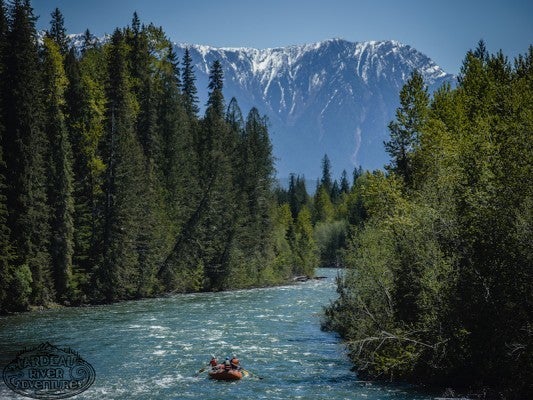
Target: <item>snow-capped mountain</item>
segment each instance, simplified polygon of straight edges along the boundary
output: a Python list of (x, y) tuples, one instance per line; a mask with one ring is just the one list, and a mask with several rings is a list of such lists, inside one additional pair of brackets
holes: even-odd
[(383, 141), (388, 139), (387, 125), (394, 117), (394, 113), (399, 104), (399, 91), (414, 69), (418, 69), (422, 73), (431, 92), (445, 82), (455, 83), (455, 77), (446, 73), (429, 58), (411, 47), (395, 41), (378, 41), (353, 43), (338, 38), (313, 44), (261, 50), (248, 48), (216, 48), (198, 45), (175, 44), (176, 52), (182, 59), (185, 47), (189, 47), (195, 68), (201, 107), (206, 103), (209, 67), (216, 58), (221, 62), (225, 72), (224, 93), (227, 103), (233, 97), (237, 98), (244, 115), (254, 106), (269, 117), (271, 125), (270, 129), (279, 177), (283, 178), (292, 172), (305, 174), (306, 178), (314, 179), (320, 176), (322, 157), (327, 153), (337, 177), (344, 168), (350, 174), (355, 166), (371, 169), (382, 168), (388, 159), (383, 147)]
[[(394, 41), (351, 42), (340, 39), (332, 39), (312, 44), (260, 50), (251, 48), (219, 48), (181, 43), (175, 44), (175, 51), (181, 61), (187, 46), (194, 62), (201, 113), (207, 100), (209, 67), (217, 58), (224, 68), (224, 95), (227, 102), (233, 97), (237, 99), (244, 115), (254, 106), (269, 117), (271, 136), (279, 179), (286, 178), (292, 172), (302, 174), (309, 180), (317, 179), (321, 173), (321, 160), (326, 153), (331, 161), (335, 178), (345, 169), (349, 174), (360, 165), (366, 169), (381, 168), (389, 161), (382, 142), (389, 139), (388, 126), (399, 104), (399, 92), (415, 68), (421, 72), (431, 93), (445, 82), (455, 85), (456, 77), (446, 73), (428, 57), (410, 46)], [(68, 35), (76, 48), (82, 48), (83, 34)], [(102, 37), (94, 40), (104, 44), (110, 37)]]

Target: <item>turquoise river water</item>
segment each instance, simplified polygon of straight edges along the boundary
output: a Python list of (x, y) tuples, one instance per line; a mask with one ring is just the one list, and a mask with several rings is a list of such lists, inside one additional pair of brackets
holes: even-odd
[[(334, 280), (337, 270), (321, 269), (317, 273), (328, 278), (288, 286), (217, 293), (188, 294), (101, 306), (53, 310), (9, 316), (0, 318), (0, 370), (15, 358), (18, 351), (47, 342), (62, 348), (68, 347), (76, 351), (95, 368), (96, 379), (93, 385), (74, 399), (215, 399), (220, 398), (243, 399), (340, 399), (393, 400), (432, 399), (436, 398), (408, 386), (363, 382), (350, 370), (351, 366), (341, 342), (335, 334), (320, 331), (320, 312), (336, 296)], [(236, 382), (220, 382), (209, 380), (206, 373), (194, 376), (209, 360), (211, 353), (221, 357), (236, 354), (245, 368), (255, 374)], [(2, 380), (0, 384), (0, 399), (24, 399), (8, 388)]]

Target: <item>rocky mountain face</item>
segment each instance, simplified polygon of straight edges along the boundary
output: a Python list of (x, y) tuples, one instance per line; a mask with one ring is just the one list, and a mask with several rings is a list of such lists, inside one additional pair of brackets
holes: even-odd
[(176, 52), (181, 59), (187, 45), (194, 63), (201, 106), (206, 103), (209, 67), (216, 58), (221, 62), (225, 72), (224, 93), (227, 103), (233, 97), (237, 98), (244, 115), (254, 106), (269, 117), (271, 134), (279, 177), (284, 178), (292, 172), (302, 174), (309, 179), (316, 179), (321, 173), (321, 160), (326, 153), (332, 162), (334, 175), (338, 177), (344, 168), (350, 174), (353, 168), (360, 165), (367, 169), (381, 168), (388, 160), (382, 142), (388, 139), (387, 125), (394, 117), (395, 111), (399, 104), (399, 92), (413, 70), (418, 69), (424, 77), (430, 92), (447, 82), (454, 84), (455, 77), (446, 73), (429, 58), (411, 47), (395, 41), (363, 42), (357, 43), (334, 39), (313, 44), (261, 50), (246, 48), (218, 48), (196, 45), (176, 44)]

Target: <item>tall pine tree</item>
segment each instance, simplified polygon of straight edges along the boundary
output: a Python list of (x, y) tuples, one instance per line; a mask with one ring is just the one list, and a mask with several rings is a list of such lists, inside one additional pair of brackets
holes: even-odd
[(199, 112), (198, 103), (197, 89), (195, 84), (196, 78), (194, 72), (194, 67), (188, 46), (185, 50), (183, 58), (182, 79), (183, 90), (184, 100), (184, 104), (185, 110), (189, 118), (195, 118)]
[(101, 66), (105, 64), (104, 50), (97, 48), (88, 48), (78, 62), (74, 49), (70, 50), (65, 59), (65, 71), (69, 82), (65, 95), (67, 104), (66, 121), (71, 143), (73, 156), (72, 166), (73, 172), (73, 192), (75, 200), (74, 225), (75, 225), (74, 240), (73, 269), (74, 300), (78, 302), (87, 301), (93, 294), (94, 285), (90, 283), (97, 266), (101, 264), (102, 215), (103, 211), (102, 181), (105, 167), (102, 159), (101, 148), (104, 131), (106, 99), (104, 86), (107, 73)]
[(266, 117), (262, 117), (256, 108), (252, 108), (247, 117), (245, 128), (245, 138), (244, 142), (245, 148), (242, 154), (245, 156), (244, 170), (246, 174), (246, 179), (242, 189), (245, 193), (247, 201), (246, 206), (250, 216), (250, 228), (255, 239), (254, 247), (259, 249), (267, 243), (267, 237), (270, 233), (270, 208), (272, 199), (271, 195), (272, 191), (274, 170), (272, 151), (272, 146), (268, 134), (267, 122)]
[(400, 92), (400, 106), (396, 111), (396, 120), (391, 122), (389, 125), (391, 139), (384, 143), (386, 150), (391, 158), (391, 163), (387, 168), (402, 177), (407, 186), (411, 186), (413, 182), (413, 168), (414, 170), (412, 155), (419, 142), (420, 133), (422, 128), (427, 121), (429, 106), (429, 95), (421, 73), (415, 70)]
[(91, 33), (89, 29), (86, 29), (83, 35), (83, 41), (81, 49), (82, 54), (84, 54), (87, 50), (96, 48), (97, 46), (97, 39)]
[(183, 104), (183, 98), (180, 91), (180, 77), (178, 65), (178, 61), (170, 43), (167, 47), (166, 57), (161, 64), (159, 70), (156, 90), (158, 94), (157, 113), (157, 123), (161, 144), (160, 159), (158, 163), (160, 179), (163, 183), (166, 195), (168, 211), (175, 229), (179, 227), (190, 212), (195, 200), (196, 187), (194, 180), (196, 165), (196, 156), (190, 126)]
[(32, 290), (31, 302), (35, 304), (44, 304), (54, 299), (53, 286), (50, 273), (49, 236), (49, 212), (46, 193), (46, 184), (45, 159), (47, 152), (47, 143), (43, 128), (43, 120), (41, 67), (39, 61), (34, 16), (29, 1), (17, 1), (12, 5), (11, 26), (7, 35), (4, 95), (5, 136), (4, 141), (4, 152), (7, 169), (7, 201), (9, 213), (9, 224), (15, 248), (17, 265), (21, 268), (27, 267), (31, 270)]
[(141, 178), (144, 172), (142, 150), (135, 133), (134, 120), (134, 100), (130, 87), (130, 81), (127, 66), (127, 46), (122, 32), (117, 29), (112, 36), (109, 51), (107, 93), (108, 103), (106, 132), (103, 155), (106, 168), (103, 188), (105, 197), (102, 247), (103, 253), (103, 261), (98, 274), (98, 287), (103, 300), (112, 301), (122, 298), (130, 298), (136, 295), (138, 287), (139, 267), (137, 248), (137, 240), (140, 228), (138, 218), (141, 211)]
[(131, 88), (137, 100), (139, 108), (139, 112), (137, 118), (136, 131), (146, 156), (151, 162), (155, 162), (159, 148), (159, 141), (156, 132), (157, 126), (156, 108), (153, 83), (151, 72), (151, 57), (149, 53), (149, 46), (146, 28), (142, 27), (136, 11), (133, 16), (131, 28), (127, 30), (126, 40), (129, 46), (129, 65), (131, 80)]
[(204, 260), (206, 275), (209, 281), (209, 285), (215, 288), (220, 288), (224, 277), (228, 273), (230, 252), (234, 235), (234, 200), (232, 160), (236, 145), (236, 141), (232, 131), (224, 119), (224, 100), (222, 94), (223, 80), (222, 71), (215, 61), (210, 70), (208, 104), (196, 144), (198, 153), (199, 164), (200, 184), (209, 199), (209, 210), (205, 215), (203, 226), (203, 234), (208, 243), (205, 247)]
[(333, 185), (331, 173), (331, 163), (327, 154), (325, 154), (322, 160), (322, 176), (320, 182), (320, 186), (324, 188), (328, 194), (329, 195), (331, 195), (332, 185)]
[(51, 26), (49, 31), (46, 34), (46, 36), (52, 39), (58, 46), (61, 54), (64, 56), (68, 53), (70, 44), (70, 40), (66, 34), (66, 30), (64, 26), (64, 19), (62, 13), (57, 7), (51, 14), (52, 18), (50, 22)]
[(13, 267), (14, 256), (11, 241), (11, 233), (8, 226), (8, 213), (5, 194), (6, 190), (6, 184), (5, 180), (6, 168), (4, 161), (2, 148), (4, 140), (5, 131), (3, 121), (3, 98), (4, 92), (3, 88), (4, 80), (4, 62), (7, 28), (7, 20), (3, 0), (0, 0), (0, 314), (9, 309), (8, 303), (10, 295), (12, 281), (14, 272)]
[(74, 205), (73, 201), (72, 162), (71, 147), (64, 114), (65, 100), (64, 94), (68, 83), (63, 66), (63, 58), (58, 44), (50, 38), (44, 38), (44, 85), (46, 96), (45, 100), (46, 108), (45, 113), (46, 117), (45, 128), (50, 145), (49, 152), (49, 177), (48, 195), (50, 210), (51, 238), (50, 243), (50, 250), (55, 288), (58, 300), (64, 300), (69, 297), (72, 277), (73, 233), (74, 229), (73, 222)]
[(341, 193), (347, 194), (350, 190), (350, 185), (348, 179), (346, 170), (343, 170), (341, 174), (340, 189)]
[[(142, 201), (145, 205), (138, 216), (139, 222), (143, 227), (137, 239), (137, 248), (139, 259), (139, 274), (137, 290), (137, 296), (145, 296), (152, 293), (154, 282), (156, 267), (161, 261), (161, 247), (164, 223), (163, 219), (164, 201), (160, 179), (159, 169), (157, 164), (161, 159), (161, 141), (157, 126), (158, 118), (156, 107), (157, 103), (153, 73), (153, 66), (158, 60), (150, 54), (150, 45), (148, 36), (153, 27), (146, 27), (140, 23), (137, 13), (134, 12), (131, 28), (127, 30), (126, 40), (129, 45), (129, 65), (131, 85), (131, 89), (139, 108), (136, 117), (136, 133), (144, 153), (144, 172), (142, 176)], [(154, 36), (152, 42), (156, 41)]]
[(207, 106), (218, 118), (222, 118), (224, 114), (224, 108), (225, 108), (223, 95), (222, 91), (223, 87), (223, 75), (222, 66), (219, 60), (215, 60), (210, 68), (210, 78), (208, 87), (209, 91), (208, 96)]

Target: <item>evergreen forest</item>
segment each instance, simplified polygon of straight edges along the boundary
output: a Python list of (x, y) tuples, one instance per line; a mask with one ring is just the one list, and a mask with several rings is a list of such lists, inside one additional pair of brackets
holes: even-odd
[(143, 24), (135, 12), (130, 26), (115, 30), (102, 45), (87, 29), (81, 45), (73, 46), (65, 30), (63, 16), (57, 8), (52, 14), (48, 32), (38, 35), (30, 1), (18, 0), (9, 5), (0, 0), (0, 313), (23, 311), (33, 307), (112, 302), (178, 292), (213, 291), (283, 283), (296, 274), (312, 275), (317, 260), (308, 250), (314, 246), (309, 213), (291, 214), (287, 206), (278, 203), (274, 190), (274, 163), (266, 118), (255, 108), (243, 115), (236, 99), (224, 100), (222, 65), (216, 60), (211, 66), (205, 115), (200, 115), (194, 67), (188, 50), (180, 61), (161, 27)]

